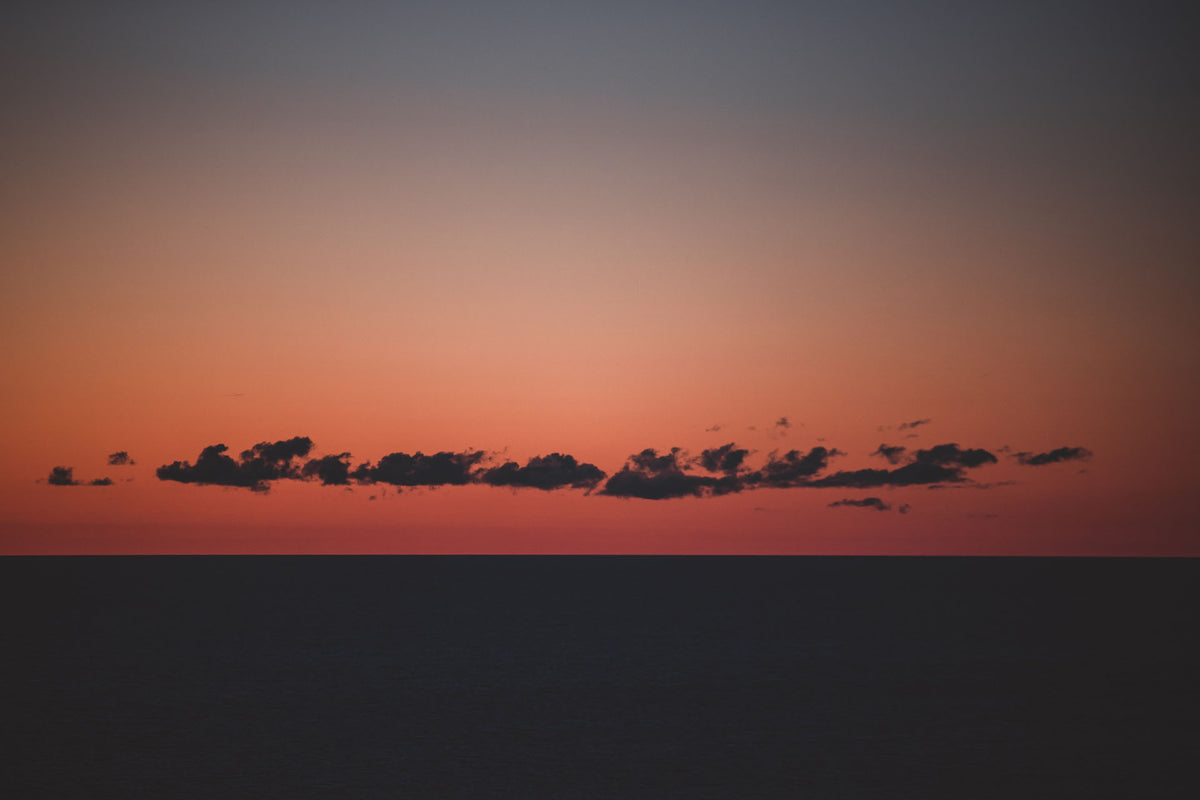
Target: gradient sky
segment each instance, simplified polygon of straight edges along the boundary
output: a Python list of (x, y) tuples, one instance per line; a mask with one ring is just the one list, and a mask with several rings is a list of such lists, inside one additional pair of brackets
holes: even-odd
[[(1197, 15), (1181, 3), (740, 2), (5, 3), (0, 22), (0, 552), (628, 552), (1200, 555), (1195, 499), (1200, 401), (1200, 122)], [(224, 442), (231, 450), (307, 435), (317, 456), (350, 452), (352, 467), (395, 453), (486, 450), (493, 466), (559, 451), (615, 475), (632, 453), (739, 445), (753, 468), (790, 450), (839, 449), (826, 471), (890, 468), (877, 446), (984, 448), (997, 458), (950, 484), (857, 489), (799, 486), (657, 500), (479, 485), (417, 488), (279, 480), (267, 492), (158, 480), (155, 469)], [(1033, 466), (1014, 456), (1085, 447), (1093, 456)], [(110, 477), (112, 486), (51, 485), (53, 467), (70, 466), (77, 482)], [(878, 497), (890, 510), (830, 503)], [(137, 463), (108, 465), (117, 450)]]

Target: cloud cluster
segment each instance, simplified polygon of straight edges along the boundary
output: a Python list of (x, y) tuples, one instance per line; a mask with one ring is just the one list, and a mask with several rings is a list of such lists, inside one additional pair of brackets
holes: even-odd
[[(653, 449), (646, 449), (629, 457), (622, 469), (609, 478), (601, 494), (611, 496), (657, 500), (710, 494), (718, 495), (741, 491), (742, 482), (735, 472), (719, 477), (688, 472), (692, 464), (678, 447), (668, 452), (660, 455)], [(718, 467), (731, 457), (732, 444), (729, 452), (724, 457), (717, 455), (725, 447), (705, 452), (701, 459), (707, 458)]]
[(459, 453), (443, 451), (427, 455), (419, 451), (413, 454), (394, 452), (383, 457), (374, 465), (367, 463), (359, 465), (350, 475), (356, 482), (364, 484), (382, 483), (403, 487), (454, 485), (465, 485), (476, 481), (475, 467), (487, 456), (483, 451), (466, 451)]
[[(603, 491), (605, 495), (651, 499), (727, 494), (751, 489), (804, 487), (819, 488), (854, 488), (858, 489), (960, 483), (967, 481), (966, 471), (998, 461), (992, 453), (978, 448), (962, 448), (956, 443), (941, 444), (914, 452), (908, 462), (893, 469), (864, 469), (839, 471), (823, 475), (832, 458), (846, 453), (819, 445), (806, 452), (791, 450), (784, 453), (772, 452), (762, 466), (756, 469), (747, 469), (744, 462), (748, 452), (730, 444), (704, 451), (699, 458), (689, 461), (678, 447), (661, 455), (651, 448), (630, 456), (622, 470), (610, 478)], [(883, 454), (892, 464), (899, 464), (906, 448), (882, 446), (874, 454)], [(689, 472), (694, 464), (711, 473), (722, 473), (720, 478)]]
[(136, 464), (126, 451), (119, 451), (109, 455), (107, 461), (108, 465), (113, 466), (132, 466)]
[[(664, 451), (648, 448), (629, 456), (620, 470), (609, 476), (596, 465), (578, 460), (573, 455), (557, 452), (532, 457), (523, 464), (508, 459), (496, 466), (486, 451), (395, 452), (351, 468), (351, 453), (344, 452), (306, 459), (314, 447), (311, 438), (299, 436), (284, 440), (259, 443), (231, 458), (224, 443), (204, 448), (194, 463), (179, 460), (156, 469), (159, 480), (239, 487), (263, 492), (276, 480), (305, 480), (336, 486), (385, 484), (394, 487), (482, 485), (542, 490), (580, 489), (608, 496), (654, 500), (725, 495), (749, 490), (795, 488), (864, 490), (895, 487), (984, 488), (1008, 483), (980, 483), (968, 477), (969, 471), (997, 462), (997, 456), (986, 449), (961, 447), (954, 441), (912, 451), (905, 447), (883, 443), (869, 455), (885, 458), (889, 467), (830, 471), (830, 461), (846, 453), (820, 444), (808, 450), (771, 451), (757, 467), (750, 464), (751, 451), (732, 442), (704, 450), (695, 458), (679, 447)], [(1081, 447), (1064, 447), (1044, 453), (1014, 453), (1021, 464), (1035, 465), (1090, 458), (1091, 452)], [(890, 510), (877, 496), (856, 500), (844, 498), (829, 505)], [(56, 466), (48, 480), (53, 485), (77, 485), (70, 468)], [(916, 427), (930, 420), (915, 420), (900, 427)], [(105, 478), (93, 484), (106, 485), (112, 482)], [(897, 510), (906, 514), (907, 504)], [(776, 425), (788, 424), (784, 417)]]
[(183, 460), (158, 467), (156, 474), (160, 480), (249, 488), (255, 491), (267, 491), (270, 481), (282, 479), (300, 479), (303, 470), (296, 460), (305, 456), (312, 450), (313, 442), (307, 437), (295, 437), (275, 442), (262, 442), (242, 452), (236, 461), (225, 453), (229, 448), (224, 444), (216, 444), (203, 449), (194, 465)]
[(563, 488), (583, 488), (591, 492), (607, 475), (593, 464), (578, 462), (572, 455), (557, 453), (530, 458), (524, 467), (511, 460), (483, 472), (480, 478), (483, 483), (494, 486), (525, 487), (536, 488), (546, 491)]
[(226, 454), (228, 446), (217, 444), (204, 448), (195, 463), (177, 461), (157, 468), (156, 474), (160, 480), (247, 488), (265, 492), (274, 480), (307, 480), (335, 486), (384, 484), (399, 487), (462, 485), (480, 483), (496, 486), (527, 487), (543, 489), (578, 488), (593, 489), (605, 478), (605, 473), (593, 464), (579, 462), (571, 455), (556, 453), (531, 458), (523, 465), (510, 461), (490, 469), (483, 467), (489, 456), (482, 450), (444, 451), (429, 454), (393, 452), (373, 463), (365, 461), (352, 469), (349, 451), (303, 460), (313, 449), (313, 441), (306, 436), (285, 440), (260, 443), (242, 452), (237, 460)]
[(807, 485), (812, 477), (827, 467), (829, 458), (845, 454), (835, 449), (829, 449), (817, 445), (804, 454), (794, 449), (780, 455), (774, 452), (769, 455), (767, 463), (760, 469), (746, 476), (746, 483), (751, 486), (780, 488)]
[(1014, 456), (1020, 464), (1030, 466), (1040, 466), (1048, 464), (1070, 461), (1086, 461), (1092, 457), (1091, 451), (1082, 447), (1073, 447), (1063, 446), (1050, 451), (1036, 454), (1024, 451), (1015, 453)]

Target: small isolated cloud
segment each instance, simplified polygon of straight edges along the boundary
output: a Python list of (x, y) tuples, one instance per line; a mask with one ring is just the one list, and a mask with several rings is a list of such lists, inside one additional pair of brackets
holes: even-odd
[(895, 465), (901, 462), (907, 449), (903, 446), (894, 446), (881, 443), (877, 449), (869, 455), (880, 456), (884, 458), (891, 464)]
[(781, 439), (786, 437), (793, 424), (787, 416), (781, 416), (772, 425), (768, 432), (768, 436), (773, 439)]
[(368, 463), (360, 464), (349, 477), (362, 484), (382, 483), (398, 486), (411, 486), (467, 485), (476, 480), (475, 468), (483, 461), (486, 455), (483, 451), (473, 451), (453, 452), (443, 451), (427, 455), (419, 451), (413, 454), (397, 452), (386, 455), (374, 466)]
[(307, 437), (295, 437), (275, 442), (262, 442), (242, 452), (238, 461), (224, 454), (229, 449), (225, 444), (218, 444), (203, 448), (195, 464), (177, 461), (157, 468), (156, 474), (159, 479), (179, 482), (249, 488), (255, 491), (267, 491), (270, 481), (282, 479), (297, 479), (301, 477), (301, 467), (292, 461), (307, 455), (314, 443)]
[(897, 511), (901, 514), (908, 514), (911, 508), (910, 504), (905, 503), (898, 507)]
[(50, 485), (61, 486), (71, 486), (78, 485), (78, 482), (73, 479), (73, 468), (61, 466), (53, 467), (47, 480)]
[(724, 426), (720, 422), (705, 429), (706, 432), (718, 432), (722, 430)]
[(344, 452), (336, 455), (329, 455), (306, 462), (301, 470), (301, 477), (307, 479), (317, 478), (324, 485), (349, 485), (349, 466), (350, 452)]
[(1050, 451), (1036, 454), (1028, 452), (1018, 452), (1013, 455), (1020, 464), (1030, 466), (1040, 466), (1048, 464), (1072, 461), (1085, 461), (1090, 459), (1094, 453), (1084, 447), (1071, 447), (1063, 446)]
[(552, 453), (545, 456), (531, 457), (523, 467), (516, 462), (509, 461), (497, 467), (484, 471), (480, 478), (482, 482), (494, 486), (524, 487), (535, 488), (548, 491), (563, 488), (584, 488), (592, 491), (605, 477), (606, 473), (591, 463), (580, 463), (570, 454)]
[(114, 482), (108, 477), (94, 479), (89, 481), (81, 481), (74, 478), (73, 467), (55, 466), (52, 469), (47, 479), (48, 484), (56, 486), (81, 486), (85, 485), (96, 486), (110, 486)]
[(740, 491), (743, 484), (738, 477), (730, 475), (718, 477), (688, 473), (691, 463), (682, 453), (679, 447), (659, 456), (656, 450), (649, 448), (630, 456), (621, 470), (609, 478), (601, 494), (610, 496), (656, 500), (692, 496), (717, 495)]
[(914, 429), (920, 426), (930, 424), (933, 420), (930, 418), (926, 418), (898, 424), (898, 430)]
[(135, 465), (136, 462), (132, 459), (126, 451), (119, 451), (108, 456), (108, 465), (113, 466), (130, 466)]
[(828, 504), (829, 507), (851, 507), (870, 508), (879, 511), (889, 511), (891, 507), (878, 497), (868, 497), (861, 499), (853, 499), (845, 498)]

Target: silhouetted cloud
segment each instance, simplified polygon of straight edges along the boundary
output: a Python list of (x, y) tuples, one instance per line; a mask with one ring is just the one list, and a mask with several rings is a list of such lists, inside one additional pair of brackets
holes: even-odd
[(837, 450), (818, 446), (813, 448), (807, 453), (802, 455), (798, 450), (791, 450), (781, 456), (774, 452), (770, 454), (766, 464), (746, 477), (745, 482), (749, 485), (777, 488), (805, 485), (809, 485), (809, 478), (827, 467), (829, 458), (845, 454)]
[(904, 486), (939, 483), (951, 483), (965, 480), (961, 468), (925, 463), (915, 462), (892, 470), (882, 469), (864, 469), (849, 471), (841, 471), (805, 484), (817, 488), (835, 487), (864, 489), (891, 486)]
[(1068, 461), (1081, 460), (1088, 460), (1093, 456), (1092, 452), (1082, 447), (1071, 447), (1063, 446), (1050, 451), (1036, 454), (1028, 452), (1020, 452), (1013, 454), (1019, 463), (1028, 466), (1037, 466)]
[(349, 477), (360, 483), (383, 483), (399, 486), (465, 485), (474, 482), (477, 476), (473, 470), (487, 455), (482, 451), (466, 451), (459, 453), (444, 451), (428, 455), (419, 451), (413, 454), (397, 452), (384, 456), (376, 465), (360, 464)]
[[(909, 464), (893, 469), (865, 469), (838, 472), (806, 484), (815, 487), (839, 487), (872, 488), (887, 486), (901, 486), (948, 483), (958, 483), (966, 480), (964, 470), (996, 462), (995, 456), (983, 449), (963, 449), (953, 442), (915, 451)], [(876, 454), (886, 447), (882, 445)]]
[(73, 479), (73, 468), (61, 466), (53, 467), (47, 480), (50, 485), (61, 486), (71, 486), (78, 485), (78, 482)]
[(241, 460), (249, 469), (268, 474), (275, 473), (272, 477), (287, 477), (294, 478), (299, 476), (299, 466), (292, 463), (292, 459), (306, 457), (314, 445), (309, 437), (293, 437), (292, 439), (270, 442), (261, 442), (241, 453)]
[[(392, 452), (375, 463), (365, 462), (352, 469), (349, 451), (305, 460), (313, 448), (312, 439), (297, 436), (286, 440), (261, 442), (231, 458), (224, 443), (204, 447), (194, 464), (182, 460), (158, 467), (156, 473), (159, 480), (241, 487), (263, 492), (275, 480), (314, 480), (324, 485), (379, 484), (401, 487), (481, 484), (544, 490), (577, 489), (595, 490), (603, 484), (602, 495), (656, 500), (683, 497), (713, 496), (764, 488), (869, 489), (912, 486), (932, 488), (990, 488), (1011, 482), (983, 483), (969, 480), (966, 471), (998, 462), (995, 454), (980, 448), (964, 448), (952, 442), (911, 451), (903, 446), (881, 443), (871, 455), (887, 459), (890, 469), (869, 468), (828, 472), (831, 459), (846, 453), (820, 444), (808, 450), (772, 451), (760, 467), (747, 463), (752, 452), (732, 442), (704, 450), (694, 458), (679, 447), (662, 453), (650, 448), (630, 456), (620, 470), (609, 477), (599, 467), (559, 452), (530, 458), (527, 462), (507, 461), (494, 467), (486, 451)], [(1092, 454), (1083, 447), (1065, 447), (1037, 455), (1025, 452), (1013, 454), (1022, 464), (1036, 465), (1089, 458)], [(55, 467), (48, 481), (54, 485), (81, 485), (69, 467)], [(108, 457), (111, 464), (134, 463), (123, 450)], [(866, 500), (831, 504), (877, 507)], [(775, 423), (775, 429), (790, 427), (792, 423), (784, 416)], [(915, 420), (900, 427), (916, 427), (930, 420)], [(107, 478), (89, 482), (93, 485), (111, 485)], [(909, 511), (906, 503), (898, 508), (900, 514)]]
[(47, 479), (48, 484), (56, 486), (108, 486), (113, 484), (113, 481), (107, 477), (94, 479), (89, 481), (81, 481), (74, 478), (73, 467), (55, 466), (52, 469)]
[(305, 463), (301, 471), (301, 477), (306, 479), (315, 478), (319, 479), (322, 485), (345, 485), (349, 483), (349, 452), (345, 452), (335, 455), (329, 455), (316, 459), (312, 459)]
[(661, 456), (653, 449), (647, 449), (638, 454), (631, 455), (621, 470), (609, 478), (601, 494), (612, 496), (658, 500), (663, 499), (711, 494), (717, 495), (740, 491), (743, 485), (738, 477), (729, 475), (720, 478), (691, 474), (686, 471), (689, 465), (680, 448), (675, 448)]
[(868, 497), (861, 499), (849, 499), (847, 498), (827, 504), (830, 508), (839, 506), (850, 507), (871, 508), (880, 511), (886, 511), (892, 508), (878, 497)]
[(136, 462), (134, 462), (126, 451), (119, 451), (108, 456), (108, 465), (115, 466), (135, 465)]
[(898, 424), (898, 430), (912, 429), (932, 422), (932, 418), (926, 418)]
[(292, 460), (307, 455), (314, 443), (307, 437), (295, 437), (275, 442), (262, 442), (242, 452), (238, 461), (224, 454), (228, 449), (225, 444), (216, 444), (203, 449), (195, 464), (177, 461), (157, 468), (156, 474), (159, 479), (190, 483), (243, 487), (258, 491), (266, 491), (269, 481), (281, 479), (295, 479), (300, 477), (300, 467)]
[(495, 486), (530, 487), (548, 491), (563, 488), (579, 488), (594, 489), (605, 477), (606, 473), (591, 463), (580, 463), (570, 454), (552, 453), (548, 455), (530, 458), (523, 467), (516, 462), (510, 461), (491, 469), (485, 470), (479, 478), (482, 482)]
[(903, 456), (907, 449), (903, 446), (893, 446), (881, 443), (877, 449), (869, 455), (879, 455), (884, 458), (890, 463), (894, 465), (898, 464), (903, 460)]
[(906, 503), (899, 506), (897, 510), (901, 514), (908, 514), (911, 508), (910, 504)]
[(707, 433), (708, 432), (720, 432), (723, 428), (723, 424), (717, 423), (705, 429)]
[(948, 443), (916, 451), (913, 458), (916, 463), (921, 463), (972, 468), (988, 463), (997, 463), (997, 458), (991, 453), (982, 449), (960, 449), (956, 443)]
[(971, 481), (959, 483), (943, 485), (939, 484), (926, 487), (931, 490), (962, 489), (992, 489), (992, 488), (1016, 485), (1016, 481), (1008, 480), (1003, 481), (989, 482), (981, 482)]
[(733, 476), (743, 466), (745, 458), (749, 454), (749, 450), (736, 448), (736, 444), (731, 442), (723, 446), (704, 450), (694, 462), (709, 472), (722, 472)]

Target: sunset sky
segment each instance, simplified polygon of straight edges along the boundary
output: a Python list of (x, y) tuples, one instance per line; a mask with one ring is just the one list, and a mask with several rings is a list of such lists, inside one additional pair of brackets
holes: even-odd
[[(280, 2), (5, 3), (0, 20), (0, 553), (423, 552), (1200, 555), (1196, 454), (1200, 449), (1200, 120), (1197, 15), (1183, 3), (601, 2)], [(296, 436), (313, 444), (252, 478), (239, 453)], [(564, 459), (516, 474), (532, 458), (558, 453), (594, 467), (586, 486), (559, 485)], [(458, 454), (461, 485), (438, 485), (435, 453)], [(328, 483), (304, 464), (344, 453), (345, 474)], [(235, 461), (200, 470), (201, 451), (219, 443)]]

